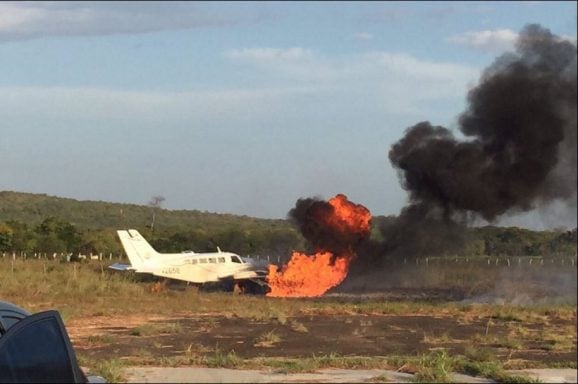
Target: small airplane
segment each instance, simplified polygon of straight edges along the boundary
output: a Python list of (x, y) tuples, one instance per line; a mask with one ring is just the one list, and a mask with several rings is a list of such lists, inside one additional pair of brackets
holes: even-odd
[(215, 283), (231, 283), (237, 287), (244, 287), (249, 283), (253, 283), (260, 287), (266, 286), (267, 267), (249, 258), (243, 258), (234, 253), (221, 251), (217, 246), (217, 252), (207, 253), (196, 253), (192, 251), (186, 251), (179, 253), (158, 253), (137, 230), (130, 229), (128, 230), (118, 230), (117, 233), (131, 264), (115, 263), (108, 268), (120, 271), (133, 271), (137, 273), (145, 273), (165, 278), (174, 279), (196, 284)]

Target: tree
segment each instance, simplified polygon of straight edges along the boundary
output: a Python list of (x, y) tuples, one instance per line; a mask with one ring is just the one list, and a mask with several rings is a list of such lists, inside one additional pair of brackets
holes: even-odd
[(74, 225), (54, 217), (47, 217), (42, 223), (37, 226), (35, 231), (38, 236), (38, 243), (37, 250), (41, 252), (76, 252), (81, 242), (81, 236)]
[(12, 245), (13, 232), (12, 228), (7, 225), (3, 223), (0, 223), (0, 251), (7, 251), (11, 249)]
[(154, 235), (154, 227), (155, 223), (156, 209), (161, 207), (162, 203), (166, 199), (162, 196), (158, 195), (152, 197), (148, 204), (152, 209), (152, 219), (150, 227), (151, 231), (151, 239)]

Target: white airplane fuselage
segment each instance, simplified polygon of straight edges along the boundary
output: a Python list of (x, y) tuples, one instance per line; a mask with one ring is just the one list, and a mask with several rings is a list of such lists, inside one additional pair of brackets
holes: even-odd
[(180, 280), (199, 284), (229, 280), (238, 281), (242, 280), (263, 281), (267, 274), (266, 270), (245, 259), (234, 253), (221, 251), (208, 253), (197, 253), (189, 251), (180, 253), (159, 253), (135, 230), (119, 230), (117, 233), (132, 265), (114, 264), (110, 268), (120, 270), (133, 270), (138, 273), (146, 273), (161, 277)]

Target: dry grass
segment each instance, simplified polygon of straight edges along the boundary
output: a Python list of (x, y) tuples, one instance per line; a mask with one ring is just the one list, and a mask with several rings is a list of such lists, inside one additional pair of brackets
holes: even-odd
[[(431, 315), (457, 318), (461, 324), (483, 324), (483, 330), (469, 340), (454, 340), (449, 333), (424, 333), (422, 342), (436, 348), (449, 343), (463, 342), (477, 345), (476, 350), (467, 350), (463, 356), (450, 356), (441, 352), (423, 357), (392, 357), (369, 358), (329, 355), (298, 359), (262, 359), (242, 360), (233, 352), (223, 352), (216, 347), (210, 351), (193, 345), (183, 350), (181, 355), (156, 362), (146, 350), (136, 351), (133, 357), (141, 364), (159, 364), (167, 366), (195, 365), (252, 368), (264, 366), (286, 372), (305, 371), (328, 367), (343, 368), (396, 368), (414, 366), (417, 372), (421, 369), (421, 380), (445, 380), (444, 373), (450, 368), (462, 372), (477, 372), (480, 376), (501, 378), (503, 366), (493, 360), (490, 352), (500, 347), (512, 350), (523, 349), (530, 342), (546, 351), (565, 352), (576, 350), (576, 329), (568, 326), (559, 327), (560, 321), (568, 322), (576, 319), (576, 304), (556, 302), (530, 306), (519, 306), (500, 303), (481, 304), (447, 303), (424, 300), (397, 300), (372, 299), (349, 301), (330, 297), (300, 300), (246, 295), (240, 296), (222, 292), (202, 292), (192, 287), (150, 292), (152, 282), (143, 281), (130, 274), (112, 273), (106, 270), (107, 263), (61, 263), (57, 261), (0, 259), (0, 299), (12, 302), (33, 312), (51, 309), (58, 309), (67, 324), (70, 320), (98, 316), (147, 316), (153, 308), (162, 308), (163, 315), (170, 318), (194, 314), (204, 318), (199, 330), (208, 332), (217, 326), (218, 317), (250, 319), (259, 322), (267, 322), (278, 327), (290, 327), (293, 331), (305, 334), (310, 330), (295, 318), (299, 316), (332, 315)], [(133, 324), (133, 336), (153, 336), (165, 333), (179, 334), (183, 330), (178, 322)], [(122, 365), (117, 361), (85, 361), (90, 367), (115, 381)], [(277, 346), (283, 340), (273, 331), (262, 334), (255, 342), (258, 347)], [(89, 345), (114, 344), (114, 337), (103, 335), (88, 335), (86, 339)], [(471, 283), (472, 275), (463, 274), (463, 284)], [(442, 284), (443, 279), (431, 278), (428, 284)], [(360, 327), (371, 327), (367, 320), (360, 319)], [(481, 283), (476, 286), (476, 290), (481, 290)]]
[(455, 343), (459, 341), (454, 339), (446, 332), (440, 335), (428, 334), (424, 332), (424, 335), (422, 341), (423, 343), (432, 344), (442, 344)]
[(459, 317), (465, 323), (490, 318), (496, 321), (505, 321), (546, 325), (551, 320), (576, 318), (576, 303), (535, 306), (515, 306), (500, 304), (466, 304), (433, 302), (425, 300), (394, 301), (375, 299), (351, 302), (330, 298), (300, 300), (247, 295), (239, 296), (224, 292), (201, 292), (193, 287), (150, 292), (151, 282), (142, 282), (136, 275), (110, 272), (106, 268), (108, 264), (103, 262), (83, 263), (61, 263), (57, 261), (0, 259), (0, 298), (13, 302), (33, 312), (49, 309), (58, 309), (65, 319), (95, 315), (123, 315), (147, 313), (153, 308), (161, 307), (167, 316), (182, 313), (216, 313), (229, 318), (239, 317), (262, 321), (274, 320), (283, 325), (296, 315), (373, 314), (377, 315), (398, 314), (430, 314)]
[(261, 347), (270, 348), (274, 346), (281, 341), (281, 337), (274, 331), (276, 330), (272, 330), (270, 331), (265, 333), (258, 337), (255, 341), (254, 346), (257, 347)]
[(130, 332), (131, 335), (136, 336), (153, 336), (163, 334), (177, 334), (182, 332), (182, 328), (179, 322), (170, 322), (168, 323), (161, 323), (159, 324), (149, 323), (133, 328)]

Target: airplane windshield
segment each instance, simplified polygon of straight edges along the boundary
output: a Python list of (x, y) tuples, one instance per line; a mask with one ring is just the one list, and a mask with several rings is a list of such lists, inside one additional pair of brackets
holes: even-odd
[(242, 263), (242, 262), (238, 256), (231, 256), (231, 261), (235, 263)]

